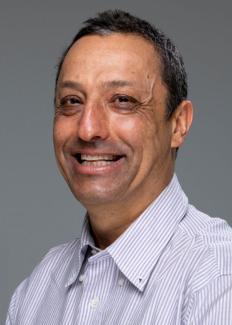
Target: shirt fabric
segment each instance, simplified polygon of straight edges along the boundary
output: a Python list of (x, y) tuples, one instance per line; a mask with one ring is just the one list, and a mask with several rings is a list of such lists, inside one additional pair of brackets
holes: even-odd
[(90, 233), (87, 218), (84, 223), (81, 238), (51, 249), (29, 277), (20, 284), (12, 298), (7, 317), (6, 325), (98, 325), (102, 324), (119, 325), (179, 325), (191, 324), (200, 325), (232, 325), (232, 230), (225, 221), (215, 218), (211, 218), (190, 205), (174, 174), (173, 179), (159, 196), (130, 226), (117, 240), (104, 250), (96, 248)]

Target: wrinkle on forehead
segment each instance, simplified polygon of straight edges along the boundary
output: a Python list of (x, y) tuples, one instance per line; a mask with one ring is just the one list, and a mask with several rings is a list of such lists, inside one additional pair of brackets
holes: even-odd
[(112, 73), (112, 79), (121, 79), (121, 75), (128, 73), (131, 78), (138, 73), (151, 72), (160, 73), (160, 58), (155, 51), (153, 46), (145, 40), (137, 36), (129, 36), (117, 34), (104, 37), (96, 36), (90, 36), (84, 37), (76, 42), (70, 50), (65, 59), (63, 65), (61, 72), (65, 72), (65, 78), (70, 76), (78, 78), (79, 77), (88, 79), (88, 76), (92, 76), (95, 80), (99, 79), (100, 75), (104, 72)]

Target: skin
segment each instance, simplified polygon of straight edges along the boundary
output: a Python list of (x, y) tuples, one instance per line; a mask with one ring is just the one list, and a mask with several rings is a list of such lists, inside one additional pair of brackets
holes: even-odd
[[(139, 36), (114, 33), (107, 36), (92, 35), (83, 37), (75, 43), (68, 53), (64, 61), (58, 81), (56, 93), (56, 108), (54, 122), (54, 143), (55, 153), (59, 168), (75, 197), (86, 207), (96, 245), (101, 248), (105, 248), (121, 235), (127, 228), (161, 192), (169, 183), (173, 175), (175, 162), (175, 149), (181, 146), (192, 122), (192, 105), (190, 101), (183, 101), (167, 121), (165, 113), (167, 94), (167, 89), (162, 80), (159, 58), (152, 45), (146, 40)], [(121, 158), (116, 162), (110, 163), (106, 166), (83, 166), (73, 157), (78, 153), (91, 155), (102, 154), (111, 154)]]

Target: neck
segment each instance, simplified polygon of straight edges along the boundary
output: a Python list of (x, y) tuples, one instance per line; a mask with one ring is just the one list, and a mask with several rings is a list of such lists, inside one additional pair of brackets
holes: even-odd
[(106, 204), (98, 205), (94, 205), (86, 206), (88, 212), (89, 220), (92, 232), (93, 237), (95, 241), (96, 246), (102, 249), (106, 248), (114, 242), (141, 214), (159, 195), (169, 183), (171, 179), (172, 175), (171, 175), (163, 181), (156, 184), (154, 184), (154, 188), (153, 192), (147, 193), (144, 196), (144, 192), (134, 193), (131, 197), (127, 197), (125, 201), (111, 202)]

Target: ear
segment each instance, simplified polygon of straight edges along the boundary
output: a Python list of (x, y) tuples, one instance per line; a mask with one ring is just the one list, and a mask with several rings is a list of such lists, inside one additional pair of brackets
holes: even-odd
[(175, 110), (171, 118), (172, 128), (172, 133), (171, 148), (176, 148), (180, 147), (183, 143), (185, 138), (189, 131), (190, 127), (192, 123), (193, 115), (193, 107), (191, 101), (185, 100), (183, 100), (180, 104)]

